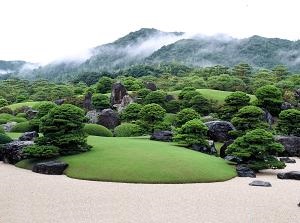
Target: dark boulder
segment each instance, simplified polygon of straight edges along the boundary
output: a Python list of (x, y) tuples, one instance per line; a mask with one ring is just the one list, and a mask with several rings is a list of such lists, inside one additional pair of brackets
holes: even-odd
[(53, 102), (57, 105), (61, 105), (64, 104), (65, 100), (66, 99), (58, 99)]
[(26, 111), (26, 116), (28, 119), (32, 119), (35, 118), (38, 113), (38, 111), (36, 110), (30, 109)]
[(247, 165), (240, 164), (236, 166), (236, 170), (239, 177), (247, 177), (256, 178), (256, 174), (255, 171), (254, 171), (247, 166)]
[(174, 100), (175, 100), (175, 97), (172, 95), (167, 95), (166, 94), (165, 99), (167, 102)]
[(14, 164), (20, 161), (25, 158), (23, 154), (22, 153), (23, 148), (24, 148), (27, 146), (35, 144), (32, 142), (34, 141), (13, 141), (13, 142), (2, 145), (1, 151), (2, 155), (1, 155), (4, 162), (7, 163)]
[(112, 106), (116, 104), (121, 104), (123, 97), (128, 94), (126, 89), (124, 85), (120, 83), (115, 83), (115, 85), (114, 83), (112, 87), (111, 98), (110, 97), (111, 104)]
[(277, 174), (277, 178), (282, 179), (289, 179), (300, 180), (300, 171), (291, 171), (289, 172), (283, 173), (279, 173)]
[(38, 133), (35, 131), (31, 131), (33, 132), (26, 132), (19, 137), (19, 140), (22, 141), (33, 141), (37, 136), (38, 138)]
[(68, 167), (68, 164), (64, 163), (65, 162), (55, 161), (47, 161), (49, 162), (44, 162), (38, 163), (34, 165), (32, 171), (38, 173), (52, 175), (62, 175), (64, 170)]
[(281, 110), (283, 110), (292, 109), (293, 107), (293, 105), (291, 103), (287, 102), (283, 102), (281, 106)]
[(268, 182), (256, 180), (257, 181), (254, 181), (248, 184), (251, 186), (258, 186), (267, 187), (271, 187), (272, 186), (270, 182)]
[(234, 126), (229, 122), (225, 121), (211, 121), (209, 122), (205, 122), (205, 124), (208, 128), (208, 135), (211, 140), (223, 142), (231, 139), (232, 138), (229, 134), (230, 131), (236, 130)]
[(284, 146), (284, 152), (281, 153), (280, 156), (288, 156), (292, 157), (296, 156), (300, 157), (300, 137), (294, 136), (275, 136), (275, 140), (280, 143)]
[(155, 132), (151, 135), (150, 140), (163, 141), (167, 142), (171, 142), (173, 137), (173, 133), (170, 131), (157, 131), (159, 132)]
[(279, 161), (286, 163), (296, 163), (296, 160), (295, 159), (291, 159), (288, 157), (284, 157), (279, 159), (281, 160)]
[(230, 145), (235, 141), (233, 140), (227, 140), (229, 141), (225, 141), (223, 145), (221, 146), (220, 151), (220, 157), (223, 158), (226, 156), (226, 151), (229, 145)]
[(216, 155), (217, 153), (217, 151), (215, 147), (214, 141), (210, 140), (209, 139), (208, 146), (198, 145), (196, 144), (192, 145), (191, 149), (195, 151), (196, 151), (212, 155)]
[(224, 157), (225, 160), (239, 164), (242, 163), (242, 159), (241, 159), (238, 157), (230, 155), (228, 155)]
[(111, 109), (105, 109), (101, 111), (98, 117), (98, 122), (96, 123), (105, 126), (106, 128), (113, 129), (121, 123), (120, 120), (119, 116), (116, 112)]
[(265, 110), (264, 111), (264, 117), (263, 115), (264, 120), (268, 123), (270, 129), (271, 129), (273, 124), (274, 124), (275, 121), (273, 117), (269, 111)]
[(92, 93), (90, 92), (88, 92), (85, 96), (84, 98), (83, 107), (87, 110), (89, 111), (92, 110), (93, 106), (92, 105)]
[(156, 91), (157, 89), (157, 87), (155, 83), (151, 82), (147, 82), (146, 84), (145, 82), (145, 87), (150, 90), (152, 91)]

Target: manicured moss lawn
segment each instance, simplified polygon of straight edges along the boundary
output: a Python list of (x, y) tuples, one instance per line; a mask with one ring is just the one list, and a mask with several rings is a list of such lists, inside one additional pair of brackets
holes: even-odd
[(26, 102), (16, 103), (11, 105), (5, 106), (8, 107), (13, 110), (14, 110), (21, 107), (25, 106), (32, 107), (41, 103), (43, 102), (41, 101), (35, 101), (31, 102)]
[[(204, 154), (176, 146), (169, 143), (159, 142), (141, 138), (106, 137), (88, 136), (88, 143), (94, 147), (90, 152), (75, 155), (63, 157), (59, 159), (66, 162), (70, 165), (65, 172), (66, 175), (72, 178), (101, 181), (140, 183), (197, 183), (223, 181), (230, 179), (236, 176), (235, 169), (220, 158)], [(33, 163), (29, 160), (25, 160), (18, 163), (16, 166), (30, 169)]]
[[(197, 89), (197, 91), (201, 93), (204, 97), (208, 99), (217, 101), (219, 104), (223, 104), (226, 97), (232, 93), (234, 92), (228, 91), (224, 91), (209, 89)], [(178, 90), (180, 91), (175, 91), (169, 93), (176, 96), (182, 91)], [(251, 96), (251, 101), (253, 101), (256, 97), (254, 95), (250, 95), (249, 93), (250, 98)]]

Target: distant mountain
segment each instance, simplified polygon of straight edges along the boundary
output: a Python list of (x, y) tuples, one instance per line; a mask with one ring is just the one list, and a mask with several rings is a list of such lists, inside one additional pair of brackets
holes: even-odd
[(241, 62), (249, 64), (255, 68), (272, 68), (276, 65), (281, 64), (285, 64), (292, 71), (300, 71), (300, 41), (293, 41), (276, 38), (266, 38), (258, 36), (242, 39), (236, 39), (224, 36), (212, 36), (212, 37), (196, 35), (192, 36), (179, 32), (165, 32), (154, 29), (148, 29), (144, 28), (133, 32), (111, 43), (95, 47), (90, 50), (90, 58), (83, 61), (60, 61), (52, 63), (38, 69), (35, 69), (33, 73), (35, 77), (40, 77), (58, 81), (63, 81), (68, 80), (77, 75), (84, 72), (95, 72), (108, 71), (113, 72), (136, 65), (143, 64), (154, 64), (177, 63), (190, 66), (209, 66), (218, 65), (233, 66)]

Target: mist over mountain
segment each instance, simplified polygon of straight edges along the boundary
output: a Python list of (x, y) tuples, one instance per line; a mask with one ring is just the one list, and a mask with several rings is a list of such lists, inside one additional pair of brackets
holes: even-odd
[[(190, 35), (180, 32), (164, 32), (159, 30), (143, 28), (135, 32), (132, 32), (125, 36), (111, 43), (98, 46), (89, 51), (89, 57), (84, 60), (79, 60), (73, 59), (61, 61), (56, 61), (45, 66), (35, 69), (31, 73), (31, 77), (35, 78), (37, 77), (60, 81), (68, 80), (77, 75), (84, 72), (98, 72), (105, 71), (114, 72), (134, 65), (145, 64), (153, 64), (176, 63), (184, 65), (199, 67), (218, 65), (233, 66), (241, 62), (250, 64), (253, 68), (272, 68), (279, 64), (284, 64), (292, 71), (300, 71), (300, 41), (293, 41), (276, 38), (267, 38), (258, 36), (242, 39), (236, 39), (223, 35), (214, 36)], [(14, 71), (21, 73), (21, 70), (15, 69)]]

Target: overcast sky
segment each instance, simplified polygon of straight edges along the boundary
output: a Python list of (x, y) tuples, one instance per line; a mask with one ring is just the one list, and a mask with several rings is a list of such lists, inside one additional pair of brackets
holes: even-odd
[(218, 33), (223, 33), (239, 38), (260, 35), (267, 37), (277, 37), (295, 40), (300, 39), (300, 12), (300, 1), (296, 0), (0, 0), (0, 23), (1, 27), (0, 40), (0, 60), (13, 60), (20, 59), (35, 62), (46, 63), (55, 59), (73, 55), (84, 54), (86, 49), (112, 41), (130, 32), (144, 27), (155, 28), (165, 31), (179, 31), (212, 35)]

